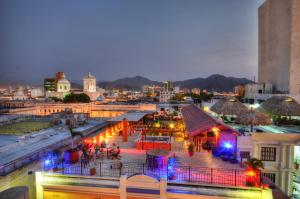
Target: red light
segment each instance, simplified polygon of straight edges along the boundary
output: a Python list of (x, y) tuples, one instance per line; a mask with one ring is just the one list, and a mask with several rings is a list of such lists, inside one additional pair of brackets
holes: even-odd
[(256, 176), (256, 173), (254, 171), (250, 170), (251, 171), (246, 171), (246, 175), (250, 177), (252, 177)]

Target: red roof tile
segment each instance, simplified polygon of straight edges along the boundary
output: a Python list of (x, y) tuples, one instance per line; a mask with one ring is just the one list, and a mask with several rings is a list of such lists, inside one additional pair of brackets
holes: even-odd
[(189, 134), (189, 136), (195, 136), (202, 133), (206, 131), (210, 131), (212, 128), (216, 127), (220, 129), (221, 131), (226, 132), (236, 132), (235, 130), (228, 126), (223, 123), (223, 122), (216, 119), (211, 116), (199, 108), (194, 105), (190, 105), (182, 108), (183, 122), (184, 120), (185, 126)]

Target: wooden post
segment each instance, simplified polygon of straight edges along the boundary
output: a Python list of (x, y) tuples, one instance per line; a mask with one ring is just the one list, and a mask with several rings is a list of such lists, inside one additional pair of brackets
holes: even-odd
[(128, 132), (129, 128), (128, 121), (125, 117), (123, 120), (123, 131), (122, 129), (123, 133), (122, 131), (123, 137), (123, 142), (127, 142), (128, 140)]

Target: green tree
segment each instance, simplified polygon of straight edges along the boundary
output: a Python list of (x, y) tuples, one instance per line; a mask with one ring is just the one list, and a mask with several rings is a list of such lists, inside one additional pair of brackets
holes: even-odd
[(67, 95), (66, 95), (63, 100), (64, 103), (89, 103), (90, 101), (90, 100), (89, 96), (83, 93), (77, 94), (71, 93)]
[(264, 165), (262, 161), (256, 158), (248, 158), (247, 161), (244, 162), (244, 164), (250, 168), (254, 169), (255, 170), (259, 170), (264, 168)]

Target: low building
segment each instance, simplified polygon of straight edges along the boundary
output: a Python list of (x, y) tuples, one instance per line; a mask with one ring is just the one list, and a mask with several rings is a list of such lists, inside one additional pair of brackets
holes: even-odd
[(174, 93), (176, 94), (180, 93), (180, 87), (179, 86), (175, 86), (174, 89)]
[(160, 103), (165, 103), (169, 102), (169, 100), (173, 98), (175, 95), (174, 91), (161, 91), (160, 93), (160, 97), (159, 99)]
[(191, 91), (193, 94), (200, 95), (201, 91), (199, 88), (193, 88)]
[(237, 136), (237, 152), (239, 161), (242, 161), (249, 157), (254, 157), (263, 161), (264, 165), (264, 168), (261, 173), (265, 176), (284, 192), (290, 196), (295, 192), (299, 195), (300, 193), (300, 184), (292, 181), (297, 177), (300, 178), (300, 173), (299, 168), (294, 168), (294, 163), (296, 160), (300, 160), (300, 152), (299, 148), (300, 144), (300, 135), (293, 133), (286, 133), (282, 134), (278, 133), (252, 133), (252, 136)]
[(263, 102), (264, 101), (273, 95), (273, 88), (272, 84), (268, 84), (262, 83), (261, 84), (255, 83), (245, 84), (245, 90), (244, 101), (247, 103), (251, 103), (251, 104)]
[(45, 94), (43, 89), (38, 87), (36, 88), (32, 88), (28, 89), (29, 95), (31, 98), (43, 97)]
[(24, 100), (28, 99), (28, 95), (26, 93), (25, 95), (24, 88), (22, 87), (18, 87), (16, 91), (13, 96), (13, 100)]

